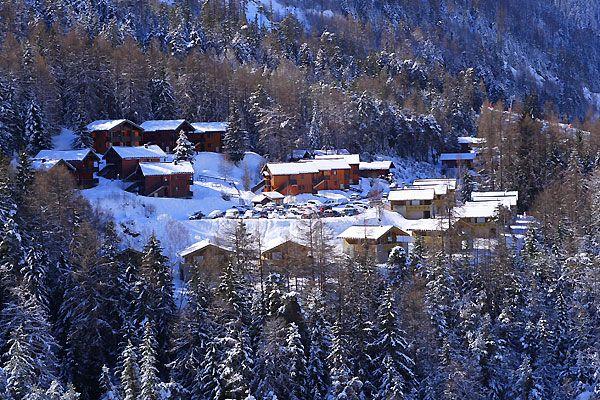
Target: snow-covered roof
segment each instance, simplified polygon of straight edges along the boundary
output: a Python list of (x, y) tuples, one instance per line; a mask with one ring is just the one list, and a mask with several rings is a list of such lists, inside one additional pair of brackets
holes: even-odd
[(79, 150), (42, 150), (32, 159), (37, 160), (47, 160), (45, 161), (54, 160), (77, 161), (83, 161), (90, 153), (94, 154), (92, 150), (88, 149), (81, 149)]
[(145, 132), (153, 132), (160, 131), (177, 130), (183, 123), (187, 122), (183, 119), (178, 119), (176, 120), (151, 120), (143, 122), (141, 125)]
[(498, 211), (498, 207), (503, 204), (498, 201), (481, 201), (479, 202), (466, 202), (463, 206), (455, 208), (453, 211), (454, 215), (459, 218), (491, 218), (496, 216)]
[(390, 191), (388, 195), (388, 200), (393, 201), (398, 201), (421, 200), (433, 200), (435, 196), (435, 190), (432, 188), (426, 188), (422, 189), (406, 189)]
[(439, 156), (440, 161), (451, 161), (470, 160), (474, 160), (476, 156), (476, 153), (470, 152), (468, 153), (443, 153)]
[(393, 167), (392, 166), (392, 162), (388, 160), (389, 161), (382, 161), (364, 162), (360, 162), (359, 165), (359, 170), (388, 170)]
[(252, 200), (253, 203), (260, 203), (264, 200), (267, 199), (273, 201), (281, 199), (283, 199), (285, 196), (280, 193), (276, 191), (266, 191), (268, 192), (263, 192), (253, 197)]
[(228, 126), (228, 122), (195, 122), (191, 124), (198, 133), (213, 132), (223, 132), (227, 130)]
[(111, 150), (112, 149), (123, 159), (148, 158), (163, 158), (167, 156), (165, 152), (157, 145), (145, 145), (143, 146), (137, 146), (133, 147), (127, 146), (111, 146)]
[(428, 231), (432, 232), (439, 231), (446, 231), (450, 225), (450, 221), (446, 218), (424, 218), (426, 219), (410, 220), (406, 220), (405, 230), (414, 231)]
[(448, 185), (442, 184), (433, 184), (429, 185), (415, 185), (407, 186), (408, 189), (433, 189), (435, 193), (436, 196), (443, 196), (447, 194), (449, 189)]
[(316, 155), (348, 155), (351, 153), (346, 149), (317, 149), (312, 152)]
[(304, 157), (312, 155), (312, 154), (311, 150), (305, 149), (296, 149), (292, 150), (292, 158), (297, 159), (304, 158)]
[(279, 246), (288, 242), (294, 243), (298, 245), (304, 246), (304, 245), (293, 239), (282, 237), (278, 237), (268, 241), (264, 246), (262, 250), (264, 252), (270, 251)]
[(90, 123), (86, 126), (86, 129), (91, 132), (94, 131), (106, 131), (112, 129), (121, 124), (126, 122), (131, 124), (139, 128), (139, 126), (131, 121), (126, 119), (115, 119), (111, 120), (97, 120)]
[(210, 240), (208, 239), (204, 239), (193, 244), (180, 251), (178, 254), (180, 257), (184, 257), (188, 255), (192, 254), (207, 247), (212, 246), (218, 247), (226, 251), (230, 251), (230, 249), (224, 246), (221, 246), (214, 243)]
[(32, 160), (31, 168), (37, 171), (47, 171), (51, 169), (55, 166), (62, 163), (68, 168), (72, 170), (76, 170), (73, 166), (66, 161), (61, 159), (39, 159), (35, 160)]
[(428, 178), (424, 179), (415, 179), (412, 186), (422, 186), (443, 185), (447, 185), (449, 190), (455, 190), (457, 185), (457, 180), (453, 178)]
[(266, 167), (272, 175), (293, 175), (300, 174), (317, 173), (320, 171), (339, 169), (350, 169), (350, 166), (344, 159), (337, 158), (333, 159), (303, 160), (298, 162), (286, 163), (270, 163), (266, 164)]
[(188, 162), (143, 162), (139, 164), (142, 175), (147, 176), (161, 176), (165, 175), (186, 174), (193, 174), (194, 170), (192, 164)]
[(265, 168), (269, 171), (271, 175), (293, 175), (300, 174), (317, 173), (319, 172), (318, 168), (310, 163), (300, 163), (297, 162), (293, 163), (267, 163)]
[(338, 238), (345, 239), (365, 239), (376, 240), (387, 234), (394, 227), (393, 225), (373, 226), (356, 225), (348, 228), (340, 234), (339, 233)]
[(468, 136), (464, 136), (462, 137), (458, 137), (458, 143), (461, 144), (481, 144), (485, 143), (485, 138), (472, 137)]
[(488, 192), (472, 192), (471, 197), (473, 201), (484, 201), (487, 199), (494, 200), (500, 198), (513, 197), (518, 199), (518, 191), (490, 191)]
[(344, 160), (349, 164), (359, 164), (360, 162), (360, 158), (359, 154), (326, 154), (324, 155), (315, 155), (315, 160), (331, 160), (340, 159)]

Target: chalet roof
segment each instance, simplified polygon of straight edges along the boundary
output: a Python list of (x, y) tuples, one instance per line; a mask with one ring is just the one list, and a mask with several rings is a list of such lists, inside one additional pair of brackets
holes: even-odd
[(55, 160), (76, 161), (83, 161), (91, 153), (94, 157), (99, 158), (91, 149), (81, 149), (79, 150), (42, 150), (32, 159), (37, 160), (42, 160), (46, 161)]
[(419, 190), (424, 189), (433, 189), (435, 193), (436, 196), (443, 196), (447, 194), (449, 189), (448, 185), (442, 184), (433, 184), (429, 185), (424, 185), (420, 186), (416, 185), (410, 185), (405, 188), (411, 189), (415, 189)]
[(502, 202), (498, 201), (482, 201), (478, 202), (466, 202), (463, 206), (455, 208), (453, 211), (455, 217), (462, 218), (491, 218), (496, 216), (498, 212), (498, 207), (502, 205)]
[(443, 185), (447, 185), (449, 190), (455, 190), (457, 185), (457, 180), (453, 178), (429, 178), (425, 179), (415, 179), (412, 186), (424, 186), (439, 185), (437, 184)]
[(228, 126), (228, 122), (195, 122), (191, 124), (193, 126), (197, 133), (216, 132), (223, 132), (227, 130)]
[(313, 154), (318, 155), (348, 155), (351, 153), (346, 149), (315, 149), (314, 151), (313, 149)]
[[(165, 152), (157, 145), (146, 145), (142, 146), (137, 146), (133, 147), (127, 146), (111, 146), (107, 152), (111, 150), (115, 151), (122, 159), (151, 158), (163, 158), (167, 156)], [(106, 158), (106, 155), (103, 157)]]
[(424, 188), (422, 189), (406, 189), (390, 191), (388, 195), (388, 200), (393, 201), (423, 200), (433, 200), (435, 196), (435, 190), (432, 188)]
[(343, 170), (347, 169), (351, 169), (350, 164), (346, 159), (338, 158), (334, 158), (330, 159), (325, 159), (303, 160), (299, 161), (299, 163), (311, 164), (316, 167), (319, 171), (336, 170), (343, 169)]
[(270, 251), (288, 242), (294, 244), (301, 246), (306, 247), (306, 246), (296, 240), (288, 238), (282, 237), (277, 237), (267, 242), (262, 250), (263, 253), (266, 252)]
[(140, 162), (139, 167), (143, 176), (160, 176), (182, 174), (193, 174), (194, 170), (192, 164), (188, 162)]
[(270, 173), (272, 175), (292, 175), (313, 173), (317, 173), (319, 172), (318, 168), (310, 163), (300, 163), (297, 162), (293, 163), (267, 163), (265, 167)]
[(355, 239), (359, 240), (362, 239), (376, 240), (384, 236), (391, 230), (396, 227), (392, 225), (376, 226), (355, 225), (348, 228), (340, 234), (339, 233), (338, 238), (345, 239)]
[(255, 203), (260, 203), (264, 200), (267, 199), (271, 201), (279, 200), (284, 198), (285, 196), (282, 194), (276, 191), (265, 191), (267, 192), (263, 192), (252, 198), (252, 202)]
[(443, 153), (439, 156), (440, 161), (453, 161), (470, 160), (474, 160), (476, 156), (476, 153), (470, 152), (468, 153)]
[(360, 162), (359, 165), (359, 170), (363, 170), (367, 171), (370, 170), (387, 170), (392, 169), (393, 165), (392, 161), (387, 160), (389, 161), (382, 161), (364, 162)]
[(218, 245), (214, 243), (208, 239), (204, 239), (193, 244), (180, 251), (178, 254), (181, 258), (191, 254), (204, 249), (210, 246), (216, 247), (228, 252), (232, 250), (227, 247)]
[(406, 220), (406, 225), (403, 226), (410, 231), (424, 231), (429, 232), (444, 231), (448, 230), (450, 225), (450, 221), (446, 218), (424, 218), (426, 219), (410, 220)]
[(58, 165), (63, 165), (67, 168), (71, 170), (76, 170), (71, 164), (66, 161), (62, 159), (33, 159), (31, 165), (32, 169), (39, 171), (48, 171)]
[(325, 154), (321, 155), (315, 155), (315, 160), (344, 160), (346, 163), (351, 164), (359, 164), (360, 162), (360, 158), (359, 154)]
[(311, 150), (307, 149), (295, 149), (293, 150), (292, 151), (292, 158), (297, 159), (301, 159), (312, 155), (312, 154)]
[(182, 124), (189, 124), (185, 119), (178, 119), (176, 120), (151, 120), (143, 122), (141, 125), (145, 132), (168, 131), (178, 131)]
[(518, 199), (518, 191), (490, 191), (486, 192), (472, 192), (471, 197), (473, 201), (485, 201), (485, 199), (490, 199), (494, 200), (500, 198), (513, 197)]
[(464, 136), (462, 137), (458, 137), (458, 143), (461, 144), (481, 144), (485, 143), (485, 138), (472, 137), (468, 136)]
[(86, 126), (86, 129), (91, 132), (94, 131), (107, 131), (112, 129), (118, 126), (123, 123), (128, 123), (140, 129), (142, 129), (140, 126), (127, 119), (114, 119), (112, 120), (109, 119), (105, 120), (97, 120), (90, 123)]

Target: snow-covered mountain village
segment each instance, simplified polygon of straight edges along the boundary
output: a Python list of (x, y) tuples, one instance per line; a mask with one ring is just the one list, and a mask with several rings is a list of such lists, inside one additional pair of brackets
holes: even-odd
[(600, 43), (599, 7), (592, 2), (521, 0), (436, 1), (196, 0), (17, 0), (0, 2), (0, 400), (600, 400), (600, 94), (598, 66)]

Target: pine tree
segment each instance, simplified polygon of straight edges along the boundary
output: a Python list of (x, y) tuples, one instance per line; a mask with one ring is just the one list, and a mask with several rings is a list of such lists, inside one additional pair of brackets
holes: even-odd
[(99, 380), (102, 391), (100, 398), (100, 400), (119, 400), (119, 395), (118, 391), (113, 382), (109, 368), (105, 364), (102, 368), (102, 372)]
[(32, 162), (27, 153), (23, 151), (19, 153), (19, 163), (17, 167), (17, 173), (14, 178), (13, 189), (13, 198), (17, 206), (22, 206), (25, 194), (29, 191), (34, 180), (34, 176), (32, 166)]
[(138, 358), (135, 347), (129, 339), (122, 356), (123, 358), (123, 366), (120, 378), (123, 395), (123, 400), (137, 400), (140, 395), (141, 384), (140, 379), (140, 372), (138, 362)]
[(158, 386), (159, 382), (158, 373), (156, 366), (156, 350), (157, 344), (154, 335), (152, 324), (151, 322), (146, 322), (143, 339), (140, 348), (140, 352), (142, 356), (140, 368), (141, 376), (141, 385), (140, 400), (159, 400)]
[(176, 161), (188, 161), (192, 163), (194, 162), (195, 149), (194, 145), (190, 142), (184, 132), (185, 131), (181, 131), (177, 140), (175, 148), (173, 149), (174, 155)]
[(149, 84), (149, 93), (152, 117), (155, 119), (172, 119), (174, 116), (179, 114), (172, 86), (162, 68), (158, 68)]
[(37, 154), (40, 150), (53, 148), (50, 134), (46, 131), (45, 127), (44, 118), (41, 110), (36, 102), (32, 100), (27, 111), (25, 122), (25, 126), (24, 137), (27, 141), (27, 152), (31, 155)]
[(94, 144), (91, 134), (87, 128), (86, 122), (80, 112), (77, 116), (76, 124), (74, 132), (74, 136), (72, 147), (76, 149), (88, 149), (92, 148)]
[(287, 365), (287, 372), (289, 375), (290, 384), (288, 387), (290, 399), (305, 399), (308, 393), (307, 380), (307, 368), (305, 351), (298, 328), (297, 324), (293, 323), (290, 323), (287, 330), (285, 357)]
[(14, 97), (15, 88), (10, 82), (6, 82), (4, 79), (0, 79), (0, 152), (8, 156), (12, 155), (13, 151), (18, 148), (21, 138), (20, 131), (22, 122), (20, 121), (18, 109)]
[(221, 358), (219, 352), (218, 343), (215, 338), (208, 346), (206, 354), (197, 372), (197, 376), (194, 387), (192, 389), (191, 394), (197, 398), (216, 400), (223, 398), (224, 389), (220, 379), (220, 362)]
[(313, 320), (310, 338), (310, 349), (308, 365), (308, 378), (309, 398), (315, 400), (320, 399), (325, 397), (330, 383), (330, 371), (328, 358), (331, 345), (331, 335), (329, 327), (321, 312), (323, 308), (318, 308), (315, 312), (314, 320)]
[(6, 356), (7, 361), (3, 368), (7, 376), (7, 384), (8, 392), (17, 400), (26, 399), (30, 389), (37, 384), (37, 377), (35, 363), (34, 359), (35, 355), (34, 350), (29, 342), (28, 337), (23, 326), (21, 325), (14, 330), (8, 343), (9, 349)]
[(225, 337), (221, 339), (221, 346), (224, 351), (223, 358), (220, 364), (219, 370), (220, 374), (219, 379), (223, 386), (223, 394), (228, 398), (246, 398), (250, 393), (250, 386), (252, 377), (253, 361), (251, 355), (250, 341), (245, 327), (238, 325), (230, 328), (228, 333)]
[(237, 164), (244, 158), (244, 154), (247, 142), (247, 131), (242, 125), (241, 113), (238, 104), (231, 104), (227, 130), (223, 138), (223, 142), (224, 152), (231, 161)]
[(167, 353), (170, 329), (174, 320), (176, 308), (174, 298), (174, 292), (172, 272), (167, 257), (163, 255), (162, 247), (156, 236), (152, 235), (144, 248), (140, 271), (140, 282), (138, 290), (139, 295), (136, 314), (139, 322), (146, 319), (153, 322), (156, 330), (156, 339), (158, 343), (157, 352), (160, 366), (165, 364)]
[(377, 336), (375, 342), (370, 346), (375, 353), (374, 358), (374, 364), (379, 366), (376, 376), (379, 383), (376, 397), (382, 399), (393, 398), (404, 398), (408, 396), (414, 381), (414, 362), (408, 353), (408, 345), (404, 337), (406, 333), (400, 328), (394, 302), (394, 296), (392, 288), (388, 287), (383, 295), (377, 318)]
[(475, 188), (475, 183), (471, 172), (467, 170), (463, 175), (460, 190), (460, 201), (464, 204), (469, 201), (471, 201), (471, 195)]

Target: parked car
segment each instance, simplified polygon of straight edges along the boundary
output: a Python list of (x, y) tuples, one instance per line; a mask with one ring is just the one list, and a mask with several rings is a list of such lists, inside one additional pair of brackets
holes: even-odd
[(322, 205), (322, 202), (318, 200), (314, 199), (313, 199), (306, 201), (306, 205), (310, 205), (313, 206), (318, 207)]
[(225, 213), (225, 218), (231, 219), (235, 219), (239, 218), (240, 214), (240, 211), (236, 208), (229, 208)]
[(324, 217), (338, 217), (341, 215), (340, 212), (332, 208), (324, 211), (323, 214)]
[(248, 219), (254, 218), (255, 216), (256, 211), (252, 210), (248, 210), (244, 212), (243, 217), (243, 218)]
[(354, 193), (355, 194), (351, 194), (350, 197), (351, 200), (360, 200), (362, 198), (361, 195)]
[(224, 216), (224, 212), (220, 210), (214, 210), (208, 214), (207, 217), (207, 218), (212, 219), (220, 218)]
[(187, 218), (190, 220), (199, 220), (205, 218), (205, 214), (201, 211), (198, 211), (192, 214)]

